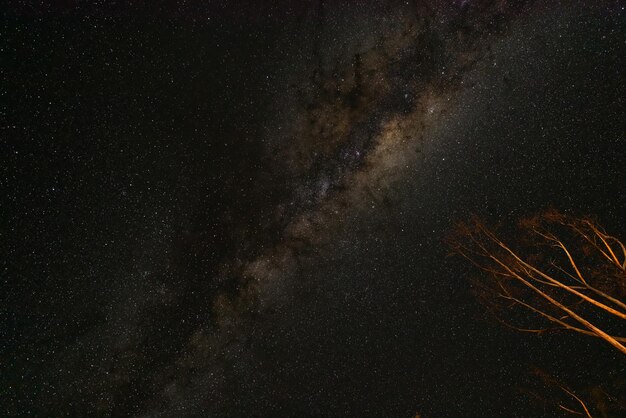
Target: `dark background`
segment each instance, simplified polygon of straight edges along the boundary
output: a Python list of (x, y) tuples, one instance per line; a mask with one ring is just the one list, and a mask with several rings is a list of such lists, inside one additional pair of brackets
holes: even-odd
[(401, 6), (348, 2), (320, 7), (320, 2), (268, 4), (234, 2), (230, 5), (179, 4), (98, 6), (69, 2), (62, 6), (16, 5), (2, 7), (2, 103), (0, 257), (0, 405), (10, 415), (93, 413), (238, 416), (269, 415), (482, 416), (554, 416), (554, 407), (521, 395), (519, 389), (538, 385), (529, 368), (539, 366), (580, 390), (624, 374), (625, 361), (600, 342), (564, 334), (534, 337), (507, 330), (487, 316), (470, 292), (471, 268), (450, 257), (442, 239), (454, 223), (476, 213), (492, 223), (507, 223), (550, 206), (576, 214), (594, 214), (607, 229), (624, 238), (624, 65), (624, 10), (617, 3), (557, 5), (545, 9), (531, 5), (505, 25), (506, 30), (490, 44), (489, 53), (464, 75), (472, 88), (458, 89), (458, 105), (441, 118), (439, 134), (418, 164), (390, 191), (392, 203), (380, 209), (346, 208), (340, 228), (318, 248), (313, 244), (273, 308), (246, 318), (229, 344), (210, 355), (197, 355), (188, 345), (199, 328), (215, 333), (213, 302), (219, 293), (238, 294), (242, 287), (237, 278), (215, 279), (225, 267), (281, 242), (281, 225), (272, 219), (277, 206), (293, 199), (293, 181), (266, 147), (277, 125), (290, 125), (289, 113), (276, 113), (291, 91), (289, 84), (310, 72), (303, 63), (332, 57), (331, 32), (344, 50), (371, 25), (384, 34), (378, 16)]

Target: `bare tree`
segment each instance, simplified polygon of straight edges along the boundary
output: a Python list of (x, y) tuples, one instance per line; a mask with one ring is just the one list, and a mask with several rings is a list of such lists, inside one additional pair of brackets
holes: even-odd
[(626, 336), (622, 335), (626, 329), (626, 246), (617, 238), (609, 234), (591, 218), (578, 218), (550, 210), (533, 217), (521, 220), (515, 231), (507, 233), (507, 239), (477, 219), (459, 225), (447, 241), (454, 253), (459, 254), (480, 269), (481, 274), (476, 283), (481, 298), (501, 322), (520, 331), (539, 333), (557, 330), (566, 330), (602, 339), (626, 355)]

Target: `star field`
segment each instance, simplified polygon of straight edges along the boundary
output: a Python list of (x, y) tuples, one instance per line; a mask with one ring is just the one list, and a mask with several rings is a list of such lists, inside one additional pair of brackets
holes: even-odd
[(2, 7), (2, 112), (0, 228), (0, 409), (5, 415), (268, 416), (554, 416), (554, 410), (521, 392), (534, 384), (528, 369), (541, 366), (583, 388), (598, 383), (599, 376), (623, 376), (626, 362), (596, 342), (561, 335), (533, 337), (512, 332), (489, 318), (472, 294), (468, 267), (449, 259), (443, 239), (454, 223), (475, 214), (494, 223), (513, 223), (522, 216), (550, 207), (577, 214), (594, 214), (615, 234), (624, 237), (624, 119), (624, 8), (617, 2), (453, 1), (328, 2), (312, 1), (267, 3), (246, 1), (221, 6), (202, 2), (114, 5), (71, 3), (43, 7), (25, 2)]

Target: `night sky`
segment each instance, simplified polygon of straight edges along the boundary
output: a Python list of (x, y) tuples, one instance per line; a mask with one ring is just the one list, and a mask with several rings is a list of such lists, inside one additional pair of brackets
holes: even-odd
[(443, 240), (454, 224), (476, 214), (491, 224), (514, 224), (519, 218), (551, 207), (577, 215), (594, 215), (614, 235), (626, 239), (626, 108), (625, 104), (626, 30), (624, 3), (617, 1), (266, 1), (65, 2), (43, 6), (38, 2), (19, 1), (1, 5), (0, 276), (0, 416), (348, 416), (503, 417), (560, 416), (555, 406), (526, 395), (538, 383), (530, 372), (535, 366), (580, 389), (626, 374), (626, 359), (601, 341), (563, 333), (534, 336), (509, 330), (489, 316), (471, 291), (472, 267), (451, 256)]

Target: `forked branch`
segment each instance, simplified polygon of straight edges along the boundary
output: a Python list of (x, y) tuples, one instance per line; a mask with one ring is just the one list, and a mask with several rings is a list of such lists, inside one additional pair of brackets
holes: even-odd
[[(603, 339), (621, 352), (626, 355), (626, 336), (617, 334), (626, 327), (626, 246), (617, 238), (605, 232), (603, 228), (590, 219), (573, 217), (553, 211), (548, 211), (539, 215), (520, 221), (518, 230), (510, 234), (510, 238), (506, 240), (500, 238), (497, 232), (475, 218), (471, 223), (460, 224), (447, 241), (453, 252), (460, 255), (480, 269), (482, 286), (491, 295), (484, 299), (490, 304), (507, 303), (506, 308), (517, 307), (537, 315), (539, 321), (551, 323), (553, 327)], [(541, 333), (548, 328), (544, 326), (512, 326), (521, 331)], [(508, 324), (512, 322), (509, 318), (502, 321)]]

